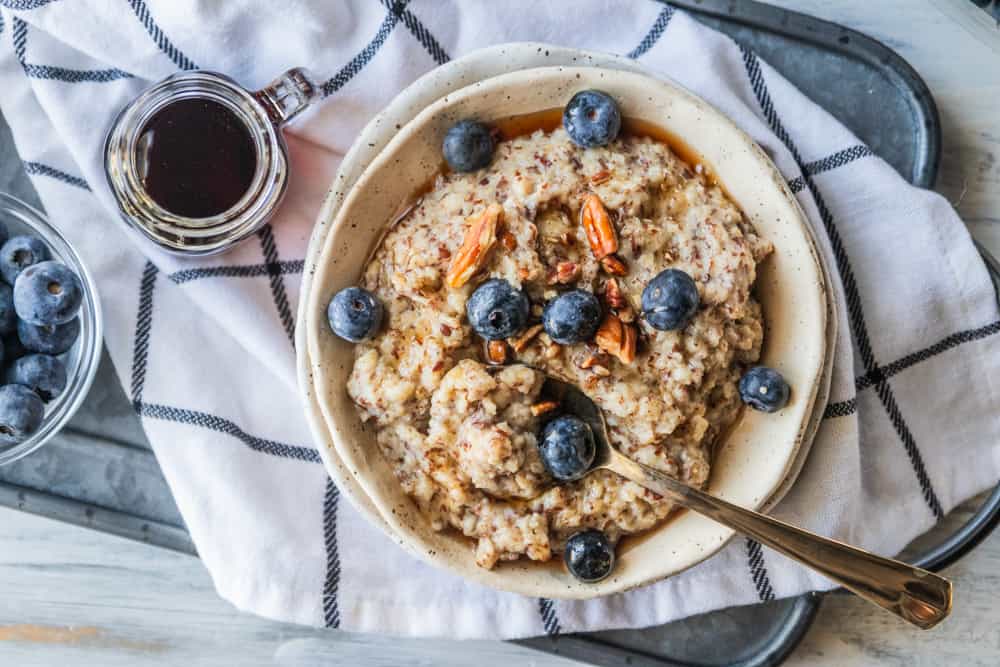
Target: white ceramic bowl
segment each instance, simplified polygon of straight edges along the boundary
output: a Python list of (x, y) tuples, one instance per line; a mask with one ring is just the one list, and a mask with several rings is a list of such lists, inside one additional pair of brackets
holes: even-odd
[(67, 372), (67, 386), (60, 396), (46, 405), (44, 421), (36, 433), (23, 442), (11, 447), (0, 448), (0, 465), (10, 463), (29, 454), (44, 445), (71, 419), (86, 397), (98, 368), (102, 350), (102, 325), (100, 305), (96, 285), (77, 254), (57, 229), (49, 223), (44, 214), (11, 195), (0, 193), (0, 220), (7, 226), (11, 236), (30, 235), (39, 238), (48, 246), (53, 258), (64, 263), (80, 277), (84, 290), (84, 298), (79, 315), (81, 327), (79, 337), (72, 348), (62, 356)]
[[(335, 479), (352, 479), (347, 495), (365, 495), (354, 500), (405, 546), (430, 562), (496, 588), (549, 597), (589, 597), (617, 592), (671, 575), (716, 552), (732, 535), (731, 531), (691, 513), (683, 513), (622, 550), (615, 574), (599, 584), (581, 585), (559, 568), (518, 561), (487, 572), (475, 566), (469, 541), (455, 534), (434, 532), (401, 489), (375, 446), (370, 429), (364, 429), (344, 389), (353, 359), (350, 347), (330, 334), (323, 313), (333, 292), (358, 280), (365, 257), (398, 207), (417, 191), (440, 162), (439, 149), (442, 134), (457, 117), (474, 116), (487, 120), (560, 107), (577, 89), (600, 88), (619, 98), (626, 116), (651, 122), (681, 137), (701, 154), (762, 234), (776, 245), (776, 255), (763, 266), (757, 283), (764, 304), (767, 333), (764, 362), (781, 369), (795, 389), (792, 403), (776, 417), (749, 413), (716, 455), (709, 491), (744, 506), (759, 507), (783, 487), (801, 459), (796, 455), (815, 427), (812, 407), (825, 375), (827, 306), (823, 274), (800, 210), (768, 158), (745, 134), (705, 103), (678, 87), (637, 74), (594, 68), (542, 68), (490, 78), (448, 95), (422, 111), (380, 152), (347, 195), (316, 251), (315, 271), (309, 269), (301, 319), (306, 344), (299, 349), (308, 361), (309, 397), (319, 410), (311, 418), (322, 443), (329, 437), (335, 451), (323, 454)], [(353, 229), (342, 221), (363, 222)]]

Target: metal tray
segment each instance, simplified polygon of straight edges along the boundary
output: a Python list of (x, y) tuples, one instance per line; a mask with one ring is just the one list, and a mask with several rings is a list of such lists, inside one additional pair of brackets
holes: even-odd
[[(935, 105), (924, 83), (906, 62), (881, 44), (857, 32), (827, 22), (753, 2), (734, 3), (727, 0), (677, 1), (670, 3), (688, 10), (698, 19), (729, 34), (761, 55), (808, 95), (816, 100), (917, 186), (933, 186), (940, 156), (940, 127)], [(35, 454), (0, 470), (0, 504), (190, 554), (196, 552), (137, 419), (105, 355), (89, 399), (67, 429)], [(738, 665), (746, 667), (779, 664), (793, 650), (811, 624), (823, 596), (810, 593), (796, 598), (718, 611), (654, 628), (524, 640), (518, 643), (595, 664), (668, 667)], [(963, 527), (910, 559), (934, 570), (955, 561), (991, 532), (1000, 518), (1000, 487)], [(18, 161), (8, 130), (0, 118), (0, 188), (37, 205), (38, 200)], [(991, 257), (986, 260), (1000, 281), (1000, 266)], [(855, 104), (862, 91), (870, 103)]]

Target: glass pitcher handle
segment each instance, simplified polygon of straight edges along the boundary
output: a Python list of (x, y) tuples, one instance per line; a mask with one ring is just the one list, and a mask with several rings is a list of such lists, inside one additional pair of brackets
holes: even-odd
[(265, 107), (274, 122), (279, 126), (288, 122), (300, 113), (314, 101), (320, 97), (320, 90), (311, 74), (302, 68), (294, 68), (284, 73), (264, 88), (254, 94)]

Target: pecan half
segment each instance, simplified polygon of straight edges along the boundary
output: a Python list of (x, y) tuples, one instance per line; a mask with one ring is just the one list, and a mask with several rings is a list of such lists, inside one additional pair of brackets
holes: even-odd
[(628, 271), (627, 267), (621, 259), (617, 255), (611, 254), (600, 259), (601, 267), (609, 274), (616, 276), (623, 276), (627, 275)]
[(618, 251), (618, 239), (608, 213), (600, 199), (596, 194), (590, 193), (585, 197), (581, 212), (581, 223), (584, 228), (591, 249), (596, 259), (600, 260)]
[(519, 353), (524, 350), (529, 343), (543, 330), (543, 324), (536, 324), (528, 329), (520, 336), (513, 341), (512, 344), (514, 351)]
[(605, 318), (595, 335), (595, 342), (600, 349), (618, 358), (622, 363), (628, 364), (635, 361), (637, 341), (637, 330), (631, 325), (624, 323), (614, 314), (608, 314)]
[(544, 401), (537, 403), (530, 406), (530, 410), (533, 416), (538, 416), (550, 412), (558, 407), (558, 404), (554, 401)]
[(505, 342), (501, 340), (491, 340), (486, 345), (486, 355), (489, 363), (499, 365), (506, 363), (508, 350)]
[(497, 230), (503, 211), (501, 206), (495, 203), (489, 205), (477, 220), (471, 223), (466, 231), (462, 245), (452, 260), (446, 275), (446, 281), (449, 287), (456, 288), (460, 287), (467, 283), (477, 271), (481, 269), (487, 262), (490, 251), (497, 242)]

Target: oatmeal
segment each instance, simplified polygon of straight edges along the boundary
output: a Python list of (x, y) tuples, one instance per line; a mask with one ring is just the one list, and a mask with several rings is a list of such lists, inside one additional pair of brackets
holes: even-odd
[[(361, 283), (384, 304), (387, 325), (373, 338), (358, 345), (348, 390), (363, 418), (376, 424), (378, 445), (405, 490), (438, 530), (456, 530), (475, 541), (477, 562), (485, 568), (523, 556), (542, 561), (561, 551), (568, 537), (582, 528), (600, 529), (612, 540), (652, 528), (669, 514), (673, 504), (612, 473), (598, 470), (578, 481), (556, 484), (538, 456), (539, 427), (552, 409), (539, 396), (545, 373), (576, 384), (605, 412), (612, 444), (634, 459), (699, 487), (709, 478), (711, 445), (738, 416), (741, 404), (737, 384), (745, 368), (759, 358), (763, 334), (760, 307), (751, 294), (758, 264), (771, 250), (724, 192), (654, 139), (625, 135), (604, 148), (579, 148), (559, 129), (499, 142), (490, 166), (470, 174), (448, 173), (387, 233), (366, 269)], [(476, 287), (491, 278), (502, 278), (530, 297), (529, 322), (513, 336), (485, 344), (468, 323), (465, 304)], [(670, 331), (656, 330), (640, 316), (643, 287), (667, 267), (683, 270), (696, 282), (700, 306), (686, 327)], [(539, 323), (543, 305), (570, 289), (584, 289), (600, 297), (601, 324), (587, 341), (570, 344), (556, 344)], [(506, 366), (488, 368), (491, 359)]]

